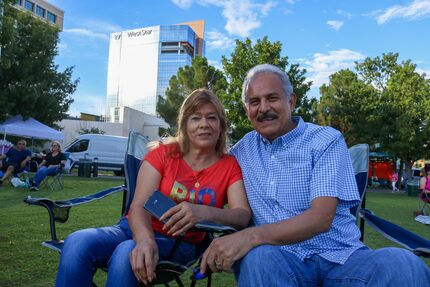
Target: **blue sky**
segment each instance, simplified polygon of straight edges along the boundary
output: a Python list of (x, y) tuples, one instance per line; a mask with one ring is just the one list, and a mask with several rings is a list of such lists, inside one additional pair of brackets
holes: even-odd
[(417, 66), (418, 71), (430, 75), (430, 0), (399, 0), (395, 1), (379, 0), (242, 0), (162, 0), (155, 1), (133, 0), (93, 0), (89, 1), (65, 0), (47, 0), (65, 11), (64, 29), (60, 35), (59, 54), (55, 61), (62, 68), (75, 65), (74, 78), (80, 78), (80, 83), (73, 97), (75, 101), (70, 110), (71, 115), (82, 113), (105, 114), (107, 68), (110, 33), (151, 26), (174, 24), (201, 19), (205, 21), (206, 56), (211, 64), (221, 69), (221, 55), (229, 57), (234, 48), (234, 40), (248, 37), (254, 40), (267, 36), (270, 41), (280, 41), (283, 45), (283, 56), (289, 56), (289, 63), (298, 63), (308, 71), (307, 76), (314, 83), (309, 95), (313, 97), (319, 97), (318, 89), (321, 84), (327, 83), (329, 75), (343, 68), (354, 68), (354, 61), (360, 61), (367, 57), (376, 57), (388, 52), (398, 52), (400, 60), (411, 59)]

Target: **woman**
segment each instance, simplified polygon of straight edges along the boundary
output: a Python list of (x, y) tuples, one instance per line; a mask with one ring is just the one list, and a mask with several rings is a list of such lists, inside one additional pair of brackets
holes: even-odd
[[(177, 235), (185, 234), (173, 258), (176, 263), (184, 264), (197, 257), (196, 246), (204, 238), (202, 233), (188, 231), (196, 222), (206, 220), (232, 226), (240, 229), (246, 226), (250, 219), (250, 210), (247, 202), (240, 169), (234, 157), (225, 154), (226, 136), (226, 124), (224, 108), (217, 97), (209, 90), (201, 89), (193, 92), (184, 100), (178, 116), (178, 132), (177, 136), (155, 146), (146, 156), (140, 167), (135, 195), (128, 214), (128, 218), (122, 218), (117, 226), (84, 230), (73, 233), (65, 241), (60, 262), (56, 286), (91, 286), (93, 267), (108, 263), (109, 268), (106, 286), (136, 286), (138, 281), (146, 283), (151, 282), (155, 276), (154, 272), (157, 262), (166, 258), (173, 246)], [(178, 205), (167, 211), (159, 220), (166, 221), (164, 225), (150, 216), (142, 207), (154, 190), (159, 190), (176, 201)], [(229, 209), (221, 209), (228, 202)]]
[(40, 164), (34, 178), (30, 180), (30, 186), (31, 184), (30, 191), (38, 191), (40, 184), (47, 176), (52, 175), (56, 175), (60, 171), (61, 167), (65, 165), (67, 159), (66, 158), (65, 154), (61, 152), (61, 146), (60, 142), (56, 141), (52, 141), (51, 146), (51, 150), (44, 158)]
[(420, 198), (424, 201), (430, 202), (430, 164), (426, 164), (423, 170), (424, 170), (424, 173), (420, 180), (420, 184), (419, 189), (421, 190), (420, 194)]

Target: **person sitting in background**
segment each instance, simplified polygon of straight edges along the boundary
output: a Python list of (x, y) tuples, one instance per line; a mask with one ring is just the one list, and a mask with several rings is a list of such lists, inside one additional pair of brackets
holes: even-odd
[(0, 168), (4, 173), (3, 177), (0, 180), (0, 186), (2, 185), (3, 181), (13, 174), (19, 171), (26, 166), (27, 162), (31, 161), (31, 151), (26, 149), (26, 141), (22, 139), (17, 142), (16, 147), (10, 149), (4, 154), (0, 154)]
[(67, 160), (65, 154), (61, 152), (61, 144), (57, 141), (53, 141), (51, 144), (51, 152), (47, 153), (45, 157), (40, 164), (34, 178), (29, 181), (31, 186), (30, 191), (38, 191), (40, 184), (46, 176), (52, 175), (56, 175), (65, 164)]
[[(421, 177), (420, 182), (419, 188), (422, 192), (422, 198), (425, 198), (426, 201), (428, 197), (429, 199), (430, 197), (430, 164), (426, 164), (423, 170), (424, 170), (424, 175)], [(427, 194), (424, 194), (425, 193)], [(427, 197), (424, 197), (425, 196)]]

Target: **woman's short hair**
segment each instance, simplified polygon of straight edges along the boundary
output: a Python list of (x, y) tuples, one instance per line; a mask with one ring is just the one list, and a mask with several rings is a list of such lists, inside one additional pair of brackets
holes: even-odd
[(197, 89), (190, 93), (183, 102), (179, 111), (177, 122), (177, 132), (176, 137), (171, 137), (162, 143), (166, 144), (179, 143), (180, 151), (183, 155), (188, 152), (190, 148), (189, 139), (187, 133), (187, 119), (205, 104), (213, 104), (220, 122), (220, 133), (219, 138), (216, 144), (215, 149), (218, 154), (222, 154), (226, 152), (227, 128), (225, 110), (219, 98), (211, 91), (207, 89)]
[(430, 170), (430, 164), (425, 164), (424, 169), (425, 173), (424, 176), (427, 176), (427, 174)]

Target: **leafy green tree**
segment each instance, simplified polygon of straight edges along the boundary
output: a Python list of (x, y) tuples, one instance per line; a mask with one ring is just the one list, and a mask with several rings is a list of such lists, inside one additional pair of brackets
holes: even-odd
[(71, 97), (77, 86), (78, 80), (72, 80), (72, 67), (67, 68), (62, 72), (57, 71), (59, 67), (54, 63), (54, 59), (58, 52), (57, 48), (58, 38), (58, 28), (32, 16), (28, 13), (17, 10), (13, 5), (16, 1), (7, 0), (3, 1), (4, 15), (0, 20), (0, 43), (1, 47), (0, 70), (0, 106), (2, 110), (0, 114), (0, 121), (20, 113), (24, 118), (33, 117), (46, 124), (50, 125), (65, 118), (70, 105), (74, 101)]
[(363, 142), (375, 142), (375, 137), (379, 136), (378, 108), (381, 104), (376, 90), (370, 85), (359, 79), (357, 74), (348, 69), (339, 71), (331, 75), (328, 85), (324, 84), (320, 87), (320, 92), (321, 96), (316, 109), (316, 119), (319, 124), (331, 126), (342, 132), (348, 145), (352, 145)]
[(214, 67), (208, 64), (207, 59), (199, 56), (195, 56), (192, 61), (192, 65), (179, 68), (178, 72), (176, 76), (172, 76), (169, 82), (169, 86), (166, 91), (166, 98), (158, 96), (157, 100), (156, 111), (170, 126), (170, 128), (166, 130), (161, 130), (160, 136), (168, 134), (173, 135), (176, 133), (176, 121), (180, 107), (186, 96), (194, 90), (198, 88), (207, 88), (211, 90), (219, 96), (224, 94), (226, 89), (227, 83), (223, 74)]
[(401, 161), (406, 163), (406, 167), (409, 174), (412, 167), (413, 162), (419, 159), (425, 158), (429, 158), (430, 154), (430, 81), (415, 71), (416, 65), (409, 60), (396, 66), (387, 83), (387, 88), (385, 93), (383, 93), (383, 98), (381, 110), (383, 111), (381, 120), (387, 124), (383, 126), (382, 130), (384, 135), (380, 141), (383, 148), (397, 156)]
[(386, 53), (382, 57), (366, 58), (362, 63), (356, 63), (357, 74), (351, 71), (345, 70), (340, 71), (330, 76), (330, 83), (321, 87), (321, 97), (317, 107), (318, 123), (330, 125), (341, 130), (344, 134), (349, 145), (361, 142), (366, 142), (372, 145), (379, 144), (381, 149), (388, 152), (401, 159), (401, 167), (405, 162), (406, 170), (409, 174), (414, 161), (430, 157), (430, 94), (430, 81), (416, 71), (416, 65), (409, 60), (398, 63), (398, 53)]
[[(262, 40), (258, 39), (254, 46), (249, 38), (244, 41), (236, 40), (236, 46), (234, 52), (231, 54), (229, 59), (223, 55), (222, 60), (222, 64), (228, 83), (227, 93), (221, 95), (222, 102), (226, 108), (228, 121), (230, 124), (230, 139), (233, 143), (241, 138), (252, 129), (246, 115), (244, 106), (241, 99), (242, 85), (248, 70), (258, 64), (268, 63), (277, 66), (285, 71), (288, 64), (288, 57), (281, 57), (282, 45), (279, 41), (271, 43), (265, 36)], [(306, 93), (310, 90), (311, 82), (306, 82), (305, 74), (306, 70), (300, 68), (298, 64), (292, 64), (286, 72), (290, 78), (294, 91), (298, 98), (297, 106), (295, 111), (300, 113), (307, 120), (312, 120), (312, 114), (310, 110), (313, 102), (307, 98)]]

